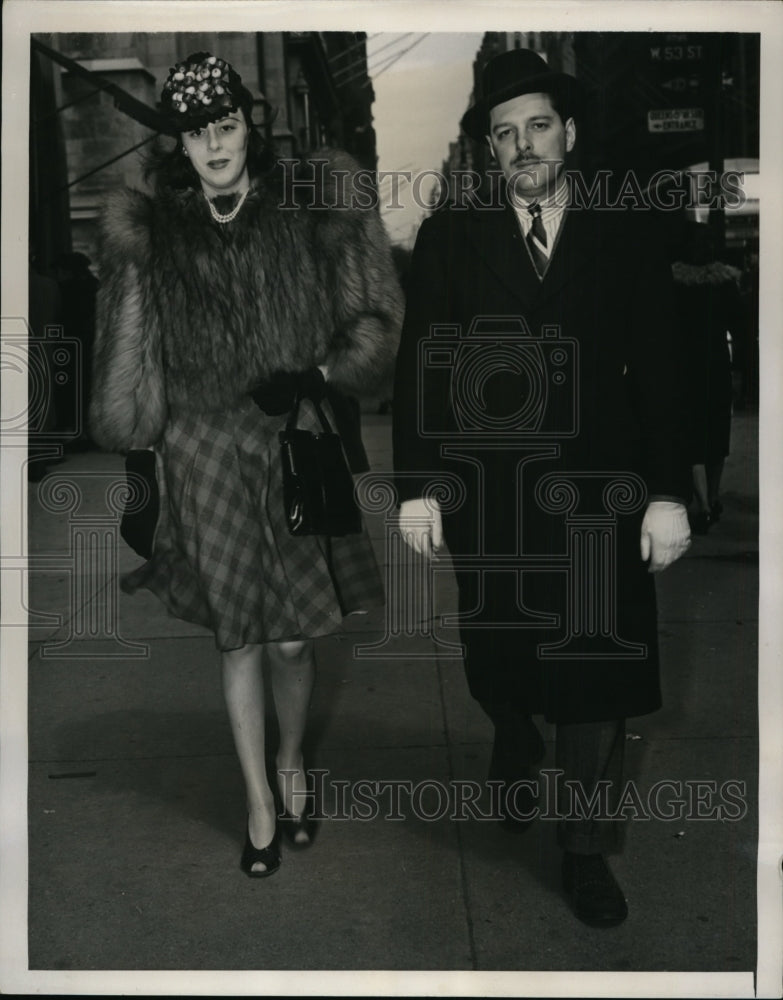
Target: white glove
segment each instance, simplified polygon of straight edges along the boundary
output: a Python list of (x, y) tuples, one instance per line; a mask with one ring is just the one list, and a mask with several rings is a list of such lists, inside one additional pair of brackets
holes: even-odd
[(428, 557), (441, 548), (443, 542), (442, 523), (439, 505), (435, 499), (419, 498), (402, 502), (399, 513), (399, 525), (405, 542), (418, 554)]
[(649, 572), (660, 572), (684, 554), (691, 544), (689, 523), (686, 509), (683, 504), (669, 501), (651, 501), (646, 510), (642, 524), (640, 546), (642, 561), (650, 560)]

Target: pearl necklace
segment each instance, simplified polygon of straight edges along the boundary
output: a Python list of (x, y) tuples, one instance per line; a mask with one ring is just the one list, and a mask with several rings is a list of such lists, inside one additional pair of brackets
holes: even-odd
[(249, 191), (248, 187), (242, 194), (233, 210), (226, 214), (219, 213), (212, 201), (205, 195), (212, 216), (215, 221), (220, 224), (226, 224), (232, 221), (237, 215), (240, 210)]

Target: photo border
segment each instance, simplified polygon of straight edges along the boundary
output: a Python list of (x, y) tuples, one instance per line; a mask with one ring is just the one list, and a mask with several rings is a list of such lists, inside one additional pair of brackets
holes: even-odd
[[(189, 30), (344, 30), (395, 31), (401, 28), (441, 31), (447, 7), (449, 32), (496, 30), (526, 22), (536, 30), (692, 30), (760, 32), (761, 36), (761, 174), (763, 186), (763, 222), (760, 239), (760, 326), (763, 330), (760, 366), (760, 479), (759, 726), (758, 959), (755, 973), (360, 972), (342, 971), (294, 972), (88, 972), (27, 970), (27, 636), (24, 627), (0, 630), (0, 900), (0, 990), (9, 993), (145, 993), (205, 995), (235, 994), (569, 996), (781, 996), (783, 979), (783, 920), (781, 864), (783, 820), (783, 729), (780, 722), (783, 703), (783, 592), (780, 567), (783, 563), (781, 457), (783, 453), (783, 416), (780, 405), (783, 353), (779, 276), (783, 273), (783, 204), (779, 180), (783, 175), (783, 132), (779, 125), (783, 102), (783, 6), (758, 0), (662, 3), (643, 0), (589, 0), (581, 3), (471, 2), (448, 0), (425, 2), (318, 0), (240, 2), (205, 0), (112, 0), (7, 0), (3, 7), (2, 226), (2, 313), (5, 318), (27, 314), (27, 189), (30, 34), (41, 32), (181, 31), (185, 22)], [(0, 496), (0, 553), (11, 550), (27, 522), (18, 500), (26, 449), (3, 447), (0, 453), (0, 482), (15, 484)], [(0, 574), (3, 617), (8, 622), (15, 598), (4, 574)], [(2, 394), (3, 413), (17, 412), (25, 401)]]

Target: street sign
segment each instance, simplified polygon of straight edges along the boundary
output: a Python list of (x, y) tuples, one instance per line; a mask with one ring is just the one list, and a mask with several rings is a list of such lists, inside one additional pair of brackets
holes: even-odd
[(699, 88), (700, 84), (699, 77), (695, 76), (688, 78), (681, 76), (662, 81), (660, 85), (662, 89), (665, 89), (680, 92), (689, 88), (695, 90)]
[(688, 132), (703, 131), (705, 127), (705, 121), (704, 110), (700, 108), (672, 108), (668, 109), (649, 110), (647, 114), (648, 131), (652, 133), (675, 132)]
[[(704, 46), (700, 44), (678, 44), (674, 45), (654, 45), (649, 48), (651, 62), (667, 62), (701, 61), (704, 55)], [(685, 39), (687, 35), (671, 36)]]

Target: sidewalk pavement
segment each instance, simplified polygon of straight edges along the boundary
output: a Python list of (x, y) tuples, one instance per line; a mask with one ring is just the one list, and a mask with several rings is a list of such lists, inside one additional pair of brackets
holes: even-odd
[[(311, 851), (284, 854), (282, 870), (269, 880), (249, 880), (237, 867), (244, 834), (243, 790), (221, 694), (218, 656), (210, 632), (169, 617), (152, 594), (120, 594), (106, 534), (90, 564), (69, 563), (70, 535), (78, 517), (43, 484), (30, 487), (31, 618), (29, 669), (29, 967), (44, 970), (501, 970), (748, 971), (756, 963), (757, 731), (757, 415), (737, 414), (724, 481), (724, 519), (658, 580), (665, 708), (652, 716), (629, 720), (627, 771), (644, 796), (664, 778), (687, 793), (695, 780), (717, 783), (719, 802), (727, 779), (744, 783), (742, 819), (629, 821), (624, 850), (611, 863), (629, 900), (630, 916), (623, 926), (593, 930), (576, 921), (561, 894), (554, 822), (541, 819), (522, 836), (481, 820), (418, 819), (403, 785), (398, 820), (385, 819), (391, 792), (379, 793), (379, 816), (369, 820), (325, 820)], [(458, 658), (434, 655), (436, 638), (453, 632), (401, 634), (368, 657), (355, 655), (355, 646), (384, 643), (384, 613), (349, 618), (342, 633), (316, 641), (318, 672), (306, 764), (327, 771), (331, 793), (336, 781), (430, 781), (419, 789), (418, 813), (439, 814), (436, 782), (486, 779), (491, 727), (468, 693)], [(121, 458), (88, 451), (54, 468), (51, 482), (75, 481), (84, 498), (77, 516), (106, 514), (106, 487), (121, 474)], [(390, 418), (364, 415), (364, 436), (374, 471), (390, 468)], [(435, 608), (453, 607), (454, 579), (439, 573)], [(385, 560), (383, 514), (368, 519), (380, 562)], [(119, 570), (126, 571), (139, 559), (122, 543)], [(552, 728), (543, 726), (548, 748), (543, 768), (553, 768)], [(40, 556), (54, 557), (50, 569), (34, 569)], [(400, 595), (391, 593), (392, 615), (401, 615)]]

